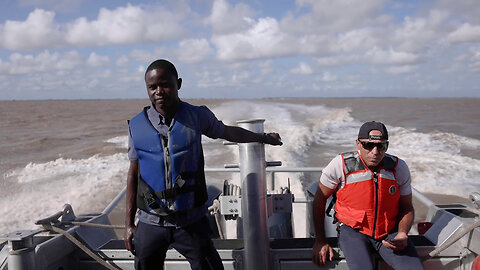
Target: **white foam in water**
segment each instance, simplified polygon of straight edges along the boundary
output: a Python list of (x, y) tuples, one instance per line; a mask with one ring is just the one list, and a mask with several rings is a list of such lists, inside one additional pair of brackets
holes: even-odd
[(111, 199), (125, 186), (128, 161), (124, 153), (107, 156), (96, 155), (86, 159), (75, 160), (60, 158), (54, 161), (39, 164), (31, 163), (24, 168), (13, 172), (8, 176), (17, 178), (21, 186), (21, 192), (4, 197), (0, 199), (0, 213), (1, 218), (0, 227), (4, 232), (35, 228), (34, 221), (38, 219), (47, 217), (61, 210), (65, 203), (70, 203), (76, 213), (84, 213), (101, 212)]
[(406, 161), (412, 174), (412, 185), (421, 192), (455, 195), (467, 198), (472, 191), (480, 191), (480, 184), (478, 180), (478, 175), (480, 175), (480, 160), (461, 155), (460, 148), (478, 150), (480, 147), (480, 141), (470, 138), (464, 137), (450, 133), (422, 133), (398, 127), (391, 129), (391, 146), (388, 152), (392, 154), (397, 155)]
[[(328, 129), (348, 125), (352, 121), (348, 111), (344, 109), (328, 109), (323, 106), (309, 106), (293, 104), (265, 102), (259, 101), (234, 101), (222, 103), (220, 106), (214, 108), (215, 114), (227, 124), (235, 124), (236, 121), (246, 119), (254, 119), (261, 118), (266, 119), (264, 128), (266, 132), (277, 132), (282, 136), (283, 146), (279, 147), (266, 146), (267, 158), (271, 157), (282, 161), (284, 166), (304, 166), (298, 158), (305, 155), (311, 144), (330, 138), (321, 134), (328, 134)], [(345, 136), (343, 131), (340, 136)], [(335, 138), (340, 137), (336, 133)]]
[(105, 142), (110, 143), (117, 145), (117, 147), (121, 148), (125, 148), (125, 150), (128, 146), (128, 136), (126, 135), (124, 136), (120, 136), (114, 137), (105, 141)]

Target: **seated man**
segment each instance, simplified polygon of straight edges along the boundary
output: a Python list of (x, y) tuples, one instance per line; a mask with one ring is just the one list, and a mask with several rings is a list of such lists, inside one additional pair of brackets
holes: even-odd
[(371, 252), (377, 252), (384, 260), (389, 265), (395, 269), (424, 269), (412, 242), (407, 238), (414, 219), (414, 211), (412, 203), (411, 178), (409, 169), (404, 161), (394, 156), (385, 153), (388, 147), (388, 132), (383, 123), (373, 121), (364, 123), (361, 127), (356, 142), (357, 151), (340, 154), (333, 159), (323, 171), (313, 203), (313, 215), (316, 234), (316, 239), (313, 249), (313, 262), (318, 265), (325, 265), (327, 260), (333, 260), (333, 250), (325, 240), (324, 217), (326, 200), (336, 191), (335, 219), (339, 222), (338, 233), (339, 246), (343, 252), (350, 270), (359, 269), (374, 269)]

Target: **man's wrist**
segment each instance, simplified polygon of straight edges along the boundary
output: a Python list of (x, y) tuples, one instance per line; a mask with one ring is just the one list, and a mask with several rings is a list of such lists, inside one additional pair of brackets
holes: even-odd
[(393, 238), (398, 239), (403, 239), (401, 240), (405, 239), (408, 239), (408, 234), (404, 232), (397, 232), (396, 236)]
[(263, 133), (260, 137), (260, 143), (264, 143), (263, 144), (267, 143), (268, 135), (267, 133)]

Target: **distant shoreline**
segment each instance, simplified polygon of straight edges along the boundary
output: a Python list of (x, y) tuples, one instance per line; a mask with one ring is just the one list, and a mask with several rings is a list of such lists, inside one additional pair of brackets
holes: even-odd
[[(194, 97), (181, 97), (181, 99), (188, 100), (294, 100), (323, 99), (327, 100), (344, 99), (366, 99), (364, 100), (373, 99), (403, 99), (438, 100), (447, 100), (452, 99), (456, 100), (463, 99), (480, 99), (480, 97), (414, 97), (398, 97), (392, 96), (390, 97), (273, 97), (243, 98), (216, 98)], [(48, 101), (125, 101), (140, 100), (144, 100), (149, 99), (146, 97), (144, 98), (97, 98), (87, 99), (89, 98), (81, 99), (0, 99), (0, 102), (25, 102)]]

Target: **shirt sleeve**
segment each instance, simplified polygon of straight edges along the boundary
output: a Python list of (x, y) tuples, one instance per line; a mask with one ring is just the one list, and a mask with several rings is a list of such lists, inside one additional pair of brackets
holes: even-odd
[(401, 159), (399, 159), (396, 170), (396, 176), (400, 191), (400, 195), (408, 195), (412, 193), (411, 184), (411, 176), (410, 171), (407, 164)]
[(335, 189), (338, 185), (339, 184), (343, 182), (344, 177), (342, 165), (342, 159), (341, 155), (337, 155), (336, 157), (332, 159), (328, 165), (322, 170), (322, 174), (320, 178), (320, 183), (331, 189)]
[(217, 139), (223, 135), (225, 130), (225, 126), (223, 122), (217, 119), (217, 118), (211, 110), (205, 106), (200, 106), (199, 109), (200, 107), (199, 114), (200, 112), (199, 121), (200, 129), (202, 134), (207, 136), (213, 139)]
[(131, 134), (130, 129), (129, 127), (128, 138), (128, 157), (130, 161), (137, 161), (138, 159), (138, 157), (135, 149), (134, 146), (133, 140)]

